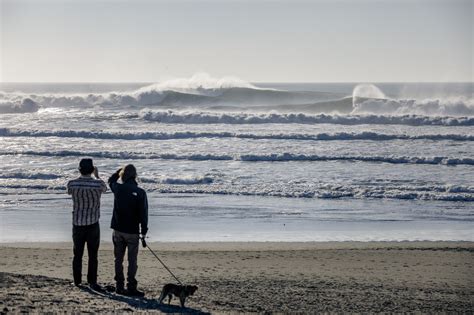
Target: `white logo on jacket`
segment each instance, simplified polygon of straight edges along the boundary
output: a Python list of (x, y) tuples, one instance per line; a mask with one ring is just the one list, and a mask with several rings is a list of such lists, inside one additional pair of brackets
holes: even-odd
[(137, 196), (138, 195), (137, 192), (132, 192), (133, 197), (134, 196)]

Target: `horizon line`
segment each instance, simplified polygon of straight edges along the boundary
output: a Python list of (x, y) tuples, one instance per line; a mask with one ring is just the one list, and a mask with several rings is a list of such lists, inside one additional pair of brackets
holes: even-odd
[[(474, 81), (285, 81), (247, 81), (248, 83), (255, 84), (368, 84), (372, 83), (395, 84), (425, 84), (448, 83), (465, 84), (469, 83), (474, 84)], [(152, 84), (164, 82), (169, 80), (165, 80), (163, 81), (0, 81), (0, 84)]]

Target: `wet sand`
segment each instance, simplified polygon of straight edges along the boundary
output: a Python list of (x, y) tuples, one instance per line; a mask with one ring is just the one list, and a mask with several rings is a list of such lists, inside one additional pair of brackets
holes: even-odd
[[(225, 243), (154, 243), (149, 245), (178, 277), (183, 283), (199, 285), (199, 289), (194, 296), (187, 299), (185, 312), (222, 313), (247, 312), (281, 312), (285, 313), (348, 312), (474, 312), (474, 242), (385, 242), (363, 243), (353, 242), (331, 243)], [(72, 278), (71, 263), (73, 246), (69, 243), (14, 243), (0, 245), (0, 311), (27, 312), (59, 311), (63, 312), (82, 311), (86, 312), (117, 311), (181, 312), (176, 298), (172, 301), (171, 306), (161, 305), (156, 301), (164, 284), (176, 282), (147, 249), (140, 249), (138, 276), (139, 288), (146, 292), (146, 298), (140, 299), (120, 296), (110, 292), (98, 293), (71, 285)], [(113, 285), (113, 256), (111, 243), (102, 243), (99, 255), (99, 282), (103, 285)], [(87, 270), (86, 256), (83, 269)]]

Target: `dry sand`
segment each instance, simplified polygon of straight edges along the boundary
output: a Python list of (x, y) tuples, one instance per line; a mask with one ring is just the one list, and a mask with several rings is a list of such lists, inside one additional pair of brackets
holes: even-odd
[[(474, 312), (474, 243), (437, 242), (367, 243), (345, 242), (338, 243), (154, 243), (149, 245), (183, 282), (200, 286), (196, 294), (188, 299), (186, 312), (232, 313), (237, 312), (315, 313), (320, 312), (420, 312), (424, 313), (443, 312)], [(108, 293), (100, 294), (71, 286), (71, 273), (72, 246), (67, 243), (36, 243), (16, 244), (0, 244), (0, 311), (29, 312), (58, 311), (62, 312), (83, 311), (89, 312), (118, 311), (180, 312), (177, 299), (172, 300), (172, 306), (158, 305), (156, 300), (164, 283), (175, 282), (167, 272), (145, 248), (139, 252), (138, 286), (146, 292), (146, 299), (135, 299)], [(99, 261), (99, 282), (104, 285), (113, 284), (113, 254), (109, 242), (101, 245)]]

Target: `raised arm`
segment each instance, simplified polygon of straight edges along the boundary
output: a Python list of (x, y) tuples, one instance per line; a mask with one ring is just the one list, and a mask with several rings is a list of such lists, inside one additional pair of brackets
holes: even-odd
[(115, 192), (115, 187), (116, 189), (117, 182), (120, 176), (119, 174), (121, 170), (121, 168), (120, 168), (113, 174), (109, 177), (108, 182), (110, 187), (113, 192)]

